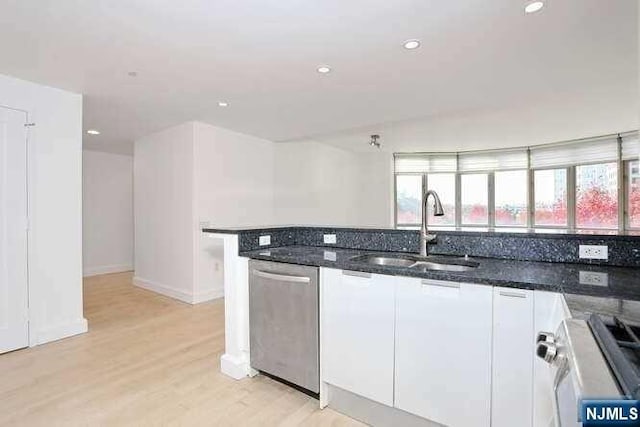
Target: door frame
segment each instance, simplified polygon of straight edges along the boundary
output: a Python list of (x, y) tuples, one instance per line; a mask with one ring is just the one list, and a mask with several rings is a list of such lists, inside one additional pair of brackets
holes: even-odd
[(28, 348), (33, 347), (37, 344), (35, 334), (32, 333), (32, 316), (33, 312), (32, 301), (34, 300), (30, 283), (30, 268), (31, 228), (30, 218), (31, 208), (30, 177), (31, 173), (31, 147), (30, 140), (31, 134), (30, 129), (33, 125), (30, 126), (32, 118), (30, 112), (21, 108), (17, 108), (2, 104), (0, 104), (0, 108), (4, 108), (25, 114), (24, 140), (25, 146), (25, 175), (26, 196), (27, 204), (26, 209), (27, 213), (26, 246), (27, 250), (26, 257), (26, 268), (27, 272), (26, 276), (27, 298), (27, 336)]

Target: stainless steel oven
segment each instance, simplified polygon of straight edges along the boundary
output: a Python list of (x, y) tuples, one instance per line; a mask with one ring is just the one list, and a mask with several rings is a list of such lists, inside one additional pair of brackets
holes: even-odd
[(587, 322), (583, 320), (573, 319), (566, 319), (560, 325), (555, 333), (538, 333), (537, 355), (549, 363), (553, 380), (553, 400), (555, 408), (555, 423), (557, 427), (566, 427), (581, 426), (579, 420), (579, 406), (581, 399), (614, 398), (623, 398), (614, 376)]

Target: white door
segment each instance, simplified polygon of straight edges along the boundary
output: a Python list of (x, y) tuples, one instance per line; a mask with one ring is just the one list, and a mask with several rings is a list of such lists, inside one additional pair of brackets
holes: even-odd
[(28, 320), (27, 255), (27, 165), (25, 122), (27, 118), (26, 113), (6, 108), (0, 107), (0, 353), (10, 351), (28, 346)]
[(494, 293), (493, 366), (492, 397), (492, 427), (510, 427), (516, 425), (524, 427), (530, 427), (532, 423), (533, 389), (534, 327), (534, 292), (530, 290), (503, 288), (495, 287)]
[(322, 272), (321, 299), (322, 303), (321, 330), (322, 339), (321, 348), (321, 368), (323, 381), (343, 389), (389, 406), (393, 406), (394, 308), (394, 277), (324, 268)]
[(430, 280), (405, 279), (396, 286), (396, 298), (395, 407), (450, 427), (478, 427), (490, 425), (492, 304), (492, 288), (488, 286)]

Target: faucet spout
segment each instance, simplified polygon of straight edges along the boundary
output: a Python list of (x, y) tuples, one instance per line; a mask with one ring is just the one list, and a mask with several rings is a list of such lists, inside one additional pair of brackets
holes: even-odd
[(427, 190), (424, 195), (423, 199), (421, 232), (420, 249), (420, 256), (428, 256), (428, 243), (434, 241), (438, 237), (434, 234), (428, 234), (427, 221), (427, 203), (430, 195), (432, 196), (434, 201), (434, 216), (444, 216), (444, 210), (438, 194), (432, 190)]

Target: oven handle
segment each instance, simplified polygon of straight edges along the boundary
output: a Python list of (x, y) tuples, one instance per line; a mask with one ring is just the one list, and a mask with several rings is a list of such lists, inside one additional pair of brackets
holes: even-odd
[(553, 397), (552, 401), (554, 405), (555, 413), (555, 425), (559, 427), (561, 426), (561, 422), (560, 411), (557, 399), (558, 399), (558, 388), (563, 379), (567, 377), (570, 371), (569, 363), (567, 359), (563, 358), (560, 363), (553, 382)]

